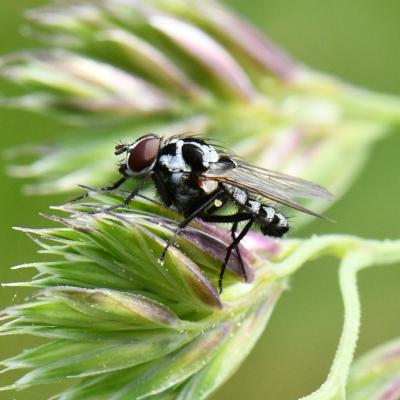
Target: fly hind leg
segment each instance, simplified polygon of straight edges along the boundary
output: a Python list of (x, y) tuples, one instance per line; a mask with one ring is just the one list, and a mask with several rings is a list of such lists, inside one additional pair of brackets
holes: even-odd
[[(231, 234), (232, 240), (231, 244), (227, 247), (227, 251), (221, 268), (218, 282), (219, 288), (219, 292), (222, 293), (222, 284), (225, 271), (231, 257), (233, 250), (236, 250), (242, 270), (243, 275), (247, 281), (246, 271), (244, 265), (243, 260), (241, 256), (239, 246), (240, 242), (246, 235), (256, 220), (256, 216), (250, 213), (242, 212), (235, 213), (237, 214), (222, 216), (224, 215), (210, 215), (202, 216), (202, 219), (207, 222), (220, 223), (233, 223), (231, 230)], [(243, 221), (248, 221), (238, 236), (236, 236), (236, 233), (239, 223)]]
[[(239, 243), (235, 248), (236, 253), (238, 257), (242, 273), (243, 276), (246, 282), (248, 281), (248, 278), (246, 270), (240, 250), (240, 248)], [(237, 229), (239, 224), (239, 222), (234, 222), (231, 229), (231, 237), (233, 242), (237, 239), (236, 234)], [(230, 260), (228, 260), (227, 265), (229, 261)]]
[[(254, 217), (252, 215), (251, 218), (246, 224), (243, 229), (237, 237), (235, 233), (231, 235), (236, 238), (234, 239), (227, 249), (227, 251), (220, 273), (218, 282), (219, 288), (219, 292), (222, 293), (222, 287), (223, 277), (230, 258), (233, 250), (236, 249), (238, 252), (238, 247), (240, 243), (240, 242), (246, 235), (251, 228), (255, 221)], [(239, 256), (239, 260), (240, 259), (242, 264), (241, 256)], [(244, 265), (243, 267), (243, 272), (244, 270)]]

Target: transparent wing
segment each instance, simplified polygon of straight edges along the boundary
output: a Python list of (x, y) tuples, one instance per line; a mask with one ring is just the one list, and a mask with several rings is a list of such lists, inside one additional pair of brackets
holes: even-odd
[(288, 175), (265, 169), (248, 164), (243, 161), (234, 159), (236, 166), (233, 164), (217, 163), (211, 166), (204, 175), (207, 179), (214, 180), (232, 185), (249, 191), (257, 195), (306, 213), (325, 219), (328, 219), (304, 207), (295, 200), (295, 198), (303, 198), (323, 200), (332, 200), (334, 197), (327, 190), (320, 186), (305, 180)]

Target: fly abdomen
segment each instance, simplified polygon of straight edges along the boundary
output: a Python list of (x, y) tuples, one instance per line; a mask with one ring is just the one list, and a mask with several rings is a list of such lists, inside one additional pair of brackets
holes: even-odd
[(224, 187), (231, 196), (234, 201), (239, 205), (245, 206), (249, 199), (249, 197), (245, 191), (236, 187), (229, 185), (224, 184)]
[(260, 227), (261, 232), (265, 235), (273, 237), (282, 237), (289, 229), (289, 225), (287, 220), (285, 216), (277, 212), (272, 206), (262, 205), (259, 211), (257, 221)]
[(243, 209), (255, 218), (255, 221), (260, 228), (261, 232), (265, 235), (273, 237), (282, 237), (289, 229), (289, 225), (285, 216), (275, 210), (274, 208), (263, 203), (257, 199), (250, 196), (246, 193), (246, 191), (236, 187), (228, 185), (224, 185), (227, 191), (238, 206)]

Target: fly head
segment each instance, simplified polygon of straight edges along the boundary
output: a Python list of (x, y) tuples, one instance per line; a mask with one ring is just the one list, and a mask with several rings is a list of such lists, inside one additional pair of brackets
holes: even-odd
[(125, 175), (132, 176), (142, 176), (148, 174), (153, 168), (157, 160), (161, 143), (161, 138), (156, 135), (150, 134), (141, 137), (131, 144), (129, 145), (119, 145), (115, 147), (115, 154), (118, 155), (126, 153), (125, 159), (121, 165), (121, 170), (123, 170)]

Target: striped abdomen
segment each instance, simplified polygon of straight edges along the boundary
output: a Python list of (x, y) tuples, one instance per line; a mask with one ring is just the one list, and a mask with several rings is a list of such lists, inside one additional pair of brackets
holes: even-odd
[(254, 216), (256, 222), (259, 226), (262, 233), (269, 236), (276, 237), (282, 237), (289, 229), (288, 221), (281, 213), (277, 212), (274, 208), (263, 203), (249, 195), (244, 190), (230, 185), (224, 184), (225, 189), (235, 203), (244, 211)]

